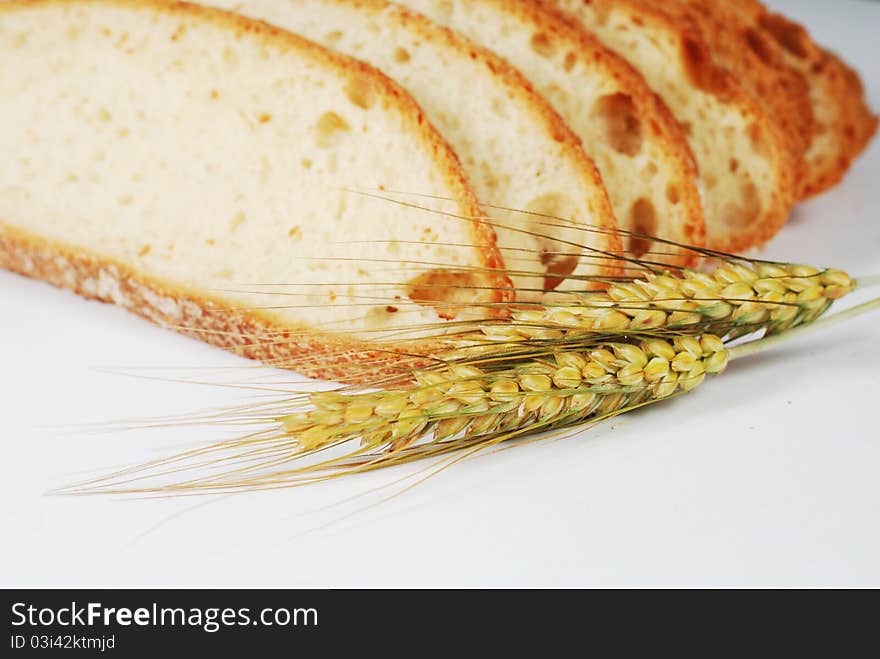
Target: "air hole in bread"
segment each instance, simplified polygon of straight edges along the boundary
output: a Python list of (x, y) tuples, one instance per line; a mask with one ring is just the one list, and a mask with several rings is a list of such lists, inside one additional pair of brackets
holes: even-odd
[(766, 155), (766, 146), (763, 139), (764, 135), (761, 127), (756, 122), (749, 125), (747, 130), (747, 134), (752, 146), (756, 152), (762, 155)]
[[(529, 221), (527, 229), (533, 233), (540, 262), (544, 267), (545, 275), (543, 286), (545, 290), (554, 290), (570, 275), (574, 272), (580, 261), (582, 250), (569, 243), (574, 241), (570, 236), (566, 236), (564, 223), (570, 220), (570, 209), (574, 207), (572, 200), (562, 193), (548, 193), (531, 200), (524, 209), (536, 215)], [(559, 223), (559, 227), (552, 226)]]
[(335, 46), (341, 40), (343, 36), (343, 32), (338, 30), (329, 32), (325, 35), (324, 40), (324, 44), (330, 47)]
[(367, 313), (364, 319), (367, 329), (378, 329), (387, 326), (392, 319), (392, 314), (397, 312), (397, 308), (391, 305), (382, 307), (374, 307)]
[[(562, 222), (568, 221), (566, 208), (571, 208), (573, 205), (571, 201), (566, 195), (559, 193), (548, 193), (532, 199), (523, 210), (529, 213), (534, 214), (536, 218), (535, 222), (551, 222), (557, 218)], [(531, 227), (537, 231), (547, 233), (546, 229), (543, 230), (539, 227)]]
[(398, 63), (406, 63), (410, 61), (411, 57), (408, 51), (401, 47), (399, 47), (394, 50), (393, 57), (394, 61)]
[(477, 296), (479, 283), (475, 274), (470, 272), (462, 272), (444, 269), (436, 269), (421, 274), (409, 281), (406, 288), (408, 297), (418, 304), (435, 307), (435, 311), (441, 318), (448, 319), (454, 318), (465, 308), (472, 304)]
[(643, 169), (642, 168), (641, 175), (642, 179), (649, 182), (656, 176), (659, 171), (657, 164), (649, 161)]
[[(649, 199), (642, 197), (633, 204), (630, 215), (632, 231), (636, 234), (655, 235), (657, 230), (657, 221), (656, 212), (653, 204)], [(629, 239), (628, 250), (632, 256), (640, 257), (650, 251), (653, 241), (642, 235), (631, 235)]]
[(595, 15), (595, 22), (600, 27), (604, 26), (608, 23), (610, 16), (611, 8), (609, 4), (603, 0), (597, 0), (593, 2), (590, 0), (585, 0), (584, 4), (588, 5), (592, 5)]
[(802, 27), (789, 21), (781, 16), (771, 15), (764, 15), (759, 20), (759, 24), (788, 52), (802, 59), (808, 56), (809, 50), (807, 45), (809, 38)]
[(323, 114), (319, 119), (315, 128), (317, 135), (317, 143), (319, 147), (326, 148), (337, 144), (341, 134), (350, 130), (349, 124), (339, 115), (331, 111)]
[(713, 73), (713, 67), (710, 55), (700, 42), (686, 37), (681, 43), (681, 55), (687, 75), (693, 85), (699, 89), (706, 89), (710, 87)]
[(732, 158), (729, 162), (729, 169), (731, 173), (735, 173), (738, 171), (739, 167), (739, 162), (736, 158)]
[(666, 189), (666, 198), (671, 204), (676, 205), (681, 201), (680, 193), (678, 187), (673, 184), (669, 184)]
[(760, 32), (750, 27), (745, 33), (745, 38), (749, 47), (762, 62), (772, 62), (773, 54), (768, 43)]
[(368, 81), (360, 77), (354, 77), (349, 80), (344, 91), (346, 96), (352, 104), (363, 109), (368, 109), (373, 105), (374, 99), (374, 91)]
[(560, 251), (542, 251), (540, 254), (540, 261), (545, 268), (546, 274), (543, 283), (543, 287), (545, 291), (555, 290), (560, 285), (576, 270), (580, 260), (580, 254), (565, 253)]
[(601, 121), (605, 132), (612, 147), (617, 151), (625, 155), (632, 156), (636, 155), (641, 149), (643, 141), (643, 130), (642, 125), (638, 117), (633, 99), (629, 95), (620, 93), (601, 96), (593, 106), (593, 116)]
[(742, 184), (740, 195), (736, 201), (728, 201), (721, 210), (721, 220), (728, 226), (734, 229), (740, 229), (747, 228), (758, 219), (762, 211), (758, 188), (751, 180)]
[(556, 46), (547, 34), (539, 32), (532, 35), (530, 42), (531, 48), (538, 54), (544, 57), (552, 57), (556, 52)]

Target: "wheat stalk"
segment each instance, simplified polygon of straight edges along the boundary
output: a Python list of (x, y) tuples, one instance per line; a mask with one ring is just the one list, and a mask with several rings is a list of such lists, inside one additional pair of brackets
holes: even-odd
[(605, 291), (578, 293), (569, 304), (550, 304), (538, 309), (514, 311), (510, 320), (481, 325), (479, 335), (465, 336), (459, 346), (480, 344), (489, 341), (510, 342), (544, 340), (561, 341), (592, 333), (663, 332), (674, 334), (692, 334), (713, 333), (727, 340), (762, 330), (769, 334), (778, 333), (815, 320), (827, 310), (831, 303), (853, 291), (855, 280), (843, 271), (831, 269), (821, 270), (812, 266), (729, 260), (709, 273), (690, 270), (647, 274), (629, 281), (612, 283)]
[(457, 364), (438, 370), (414, 371), (414, 386), (408, 390), (348, 395), (321, 393), (309, 396), (314, 409), (279, 419), (285, 431), (295, 436), (300, 451), (310, 451), (358, 437), (371, 450), (401, 451), (425, 437), (438, 442), (460, 435), (463, 439), (515, 432), (539, 424), (545, 428), (576, 424), (598, 417), (605, 417), (650, 401), (657, 401), (698, 386), (708, 374), (720, 373), (727, 365), (728, 353), (721, 339), (711, 334), (700, 337), (684, 336), (672, 340), (648, 339), (637, 345), (626, 343), (600, 344), (588, 352), (557, 352), (549, 359), (539, 359), (493, 368)]
[[(232, 491), (287, 487), (447, 454), (467, 455), (515, 437), (602, 420), (695, 389), (707, 375), (723, 372), (732, 354), (724, 342), (763, 329), (765, 338), (732, 349), (746, 355), (755, 344), (771, 343), (809, 327), (834, 301), (852, 291), (857, 283), (844, 272), (803, 266), (727, 259), (714, 272), (652, 272), (630, 281), (613, 282), (604, 292), (579, 293), (574, 303), (515, 311), (510, 319), (481, 325), (479, 333), (467, 332), (452, 343), (453, 349), (437, 355), (437, 366), (407, 372), (407, 377), (394, 381), (398, 388), (372, 392), (351, 388), (307, 395), (278, 403), (283, 412), (251, 419), (269, 426), (266, 431), (192, 451), (75, 486), (67, 492), (149, 492), (172, 493)], [(192, 472), (195, 467), (212, 472), (169, 484), (140, 486), (140, 480)], [(359, 441), (359, 447), (336, 456), (332, 451)], [(861, 310), (876, 308), (876, 301)]]

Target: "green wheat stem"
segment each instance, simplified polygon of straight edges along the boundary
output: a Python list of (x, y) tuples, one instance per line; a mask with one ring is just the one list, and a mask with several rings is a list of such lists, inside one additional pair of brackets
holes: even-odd
[(880, 285), (880, 275), (869, 276), (861, 277), (855, 280), (855, 284), (857, 288), (865, 288)]
[(876, 298), (851, 308), (814, 321), (812, 323), (794, 328), (782, 333), (769, 336), (729, 348), (730, 360), (761, 353), (778, 345), (805, 334), (840, 323), (869, 312), (880, 309), (880, 298)]

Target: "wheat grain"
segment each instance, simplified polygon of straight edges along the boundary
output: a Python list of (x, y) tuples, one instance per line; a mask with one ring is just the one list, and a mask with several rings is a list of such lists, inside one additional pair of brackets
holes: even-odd
[(692, 334), (713, 333), (727, 340), (762, 330), (769, 334), (777, 333), (814, 320), (827, 310), (831, 303), (853, 290), (856, 282), (847, 274), (839, 270), (821, 270), (810, 266), (729, 260), (710, 273), (687, 270), (676, 273), (649, 273), (641, 278), (611, 284), (605, 291), (580, 293), (569, 304), (547, 304), (544, 308), (514, 311), (510, 320), (502, 320), (481, 326), (479, 335), (466, 336), (457, 346), (481, 345), (487, 342), (562, 341), (590, 333), (665, 332), (673, 334)]
[(470, 364), (453, 364), (443, 368), (413, 372), (414, 383), (409, 389), (358, 394), (320, 393), (309, 397), (314, 409), (280, 419), (285, 431), (295, 436), (300, 450), (309, 451), (356, 438), (371, 449), (399, 451), (426, 437), (438, 442), (460, 435), (465, 438), (502, 435), (537, 426), (546, 429), (578, 424), (591, 419), (605, 418), (646, 403), (661, 400), (698, 386), (708, 374), (720, 373), (727, 364), (728, 352), (719, 336), (680, 336), (673, 340), (651, 339), (638, 343), (603, 343), (586, 352), (558, 352), (545, 359), (526, 360), (512, 365), (503, 361), (500, 368), (483, 368)]
[[(611, 283), (605, 292), (580, 293), (571, 304), (553, 304), (529, 310), (515, 310), (510, 320), (484, 323), (476, 334), (472, 326), (448, 344), (453, 348), (437, 354), (436, 367), (406, 371), (406, 377), (374, 384), (400, 387), (371, 393), (353, 387), (284, 399), (270, 413), (255, 412), (255, 418), (265, 429), (236, 440), (222, 442), (82, 484), (73, 491), (134, 492), (194, 492), (254, 490), (299, 485), (428, 458), (453, 455), (452, 462), (512, 438), (599, 421), (694, 389), (710, 374), (722, 372), (732, 355), (743, 355), (804, 331), (832, 302), (855, 288), (855, 281), (841, 271), (727, 258), (714, 272), (652, 272), (639, 279)], [(197, 469), (205, 474), (171, 484), (141, 486), (140, 481), (171, 476)], [(761, 329), (774, 336), (727, 349), (724, 342)], [(854, 313), (878, 307), (875, 301)]]

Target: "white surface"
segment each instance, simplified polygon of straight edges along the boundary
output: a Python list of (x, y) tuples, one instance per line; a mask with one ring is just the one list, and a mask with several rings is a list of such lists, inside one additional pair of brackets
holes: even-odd
[[(0, 344), (4, 349), (0, 396), (0, 586), (272, 586), (869, 585), (880, 586), (880, 441), (876, 411), (880, 377), (877, 314), (801, 340), (761, 357), (741, 362), (691, 395), (599, 427), (567, 441), (533, 444), (463, 463), (396, 499), (345, 518), (370, 498), (315, 512), (320, 507), (388, 482), (402, 473), (389, 471), (300, 490), (217, 499), (120, 500), (44, 496), (45, 491), (100, 469), (156, 457), (206, 436), (190, 429), (98, 435), (70, 432), (71, 424), (194, 411), (238, 402), (248, 394), (235, 390), (137, 379), (101, 372), (100, 367), (194, 367), (185, 373), (208, 378), (207, 368), (228, 366), (235, 369), (211, 376), (215, 382), (256, 376), (246, 362), (156, 328), (113, 307), (87, 302), (42, 284), (0, 272)], [(840, 188), (802, 207), (767, 252), (768, 256), (845, 268), (855, 274), (880, 274), (880, 145), (877, 141)], [(880, 20), (880, 5), (864, 2), (786, 0), (772, 3), (810, 26), (816, 36), (855, 64), (867, 83), (873, 107), (880, 108), (880, 60), (875, 32)], [(162, 376), (182, 374), (178, 368), (153, 373)]]

